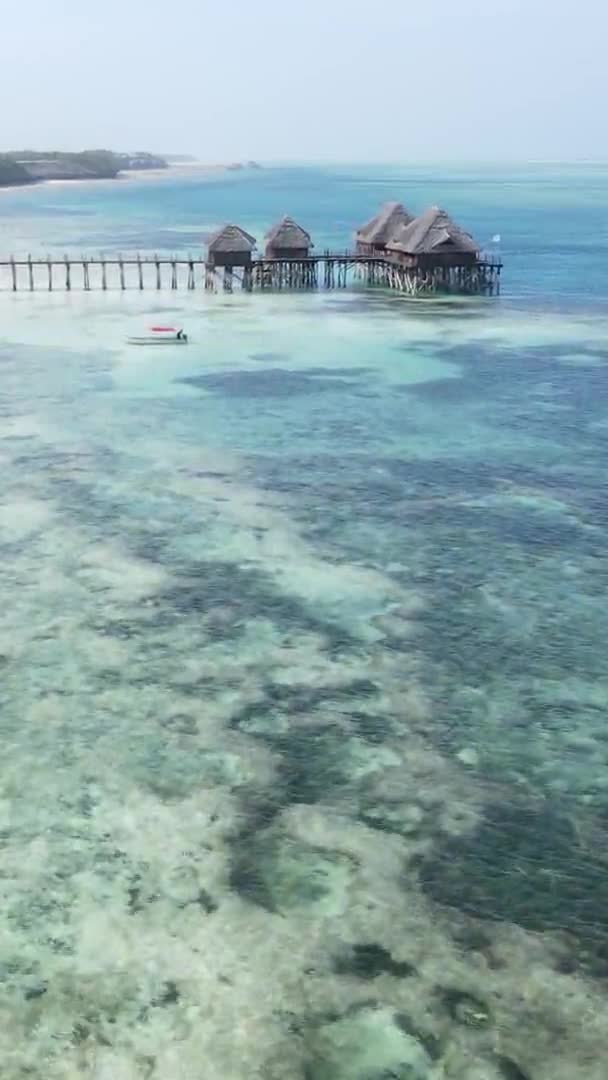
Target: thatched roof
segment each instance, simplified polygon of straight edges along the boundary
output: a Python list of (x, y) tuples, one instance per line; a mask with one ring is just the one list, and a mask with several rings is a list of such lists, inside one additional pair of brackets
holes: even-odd
[(223, 227), (210, 238), (208, 242), (208, 250), (211, 252), (234, 252), (253, 251), (256, 245), (256, 239), (238, 226), (230, 224)]
[(387, 243), (387, 248), (410, 255), (435, 254), (443, 250), (455, 251), (468, 254), (477, 254), (480, 248), (471, 235), (462, 230), (449, 216), (446, 212), (434, 205), (408, 224), (400, 227)]
[(286, 216), (274, 225), (266, 235), (268, 246), (287, 249), (293, 249), (306, 248), (314, 246), (311, 241), (310, 234), (289, 217)]
[(357, 231), (357, 240), (362, 243), (378, 245), (384, 244), (396, 231), (399, 227), (407, 225), (414, 220), (412, 215), (398, 202), (387, 202), (381, 208), (379, 213)]

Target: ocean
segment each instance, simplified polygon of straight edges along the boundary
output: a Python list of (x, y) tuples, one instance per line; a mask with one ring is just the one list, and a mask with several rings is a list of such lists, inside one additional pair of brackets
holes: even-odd
[[(259, 237), (286, 212), (310, 230), (317, 248), (349, 246), (353, 230), (393, 197), (415, 212), (438, 202), (485, 245), (498, 235), (504, 266), (501, 297), (411, 300), (364, 289), (308, 294), (107, 291), (0, 292), (0, 674), (2, 757), (0, 807), (0, 1073), (9, 1080), (606, 1080), (608, 954), (608, 560), (606, 554), (608, 435), (608, 167), (567, 165), (428, 167), (346, 165), (207, 174), (191, 169), (118, 181), (46, 185), (0, 192), (0, 251), (5, 255), (200, 251), (203, 235), (230, 219)], [(130, 349), (125, 340), (162, 318), (188, 330), (188, 349)]]

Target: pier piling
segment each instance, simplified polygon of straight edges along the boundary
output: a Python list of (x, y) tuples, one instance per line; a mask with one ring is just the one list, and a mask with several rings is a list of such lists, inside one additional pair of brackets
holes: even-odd
[[(266, 256), (253, 260), (247, 265), (217, 267), (202, 258), (169, 256), (91, 257), (83, 255), (76, 259), (66, 255), (61, 260), (10, 257), (0, 262), (0, 289), (7, 270), (9, 289), (16, 293), (20, 288), (19, 267), (26, 268), (26, 287), (33, 293), (37, 287), (36, 266), (46, 267), (48, 291), (54, 291), (54, 269), (63, 268), (65, 291), (74, 290), (74, 267), (82, 267), (83, 290), (88, 291), (95, 287), (107, 291), (109, 286), (108, 267), (118, 268), (118, 286), (122, 292), (128, 289), (127, 267), (136, 267), (134, 285), (140, 292), (151, 285), (159, 292), (163, 287), (163, 267), (169, 268), (169, 288), (174, 292), (181, 286), (192, 292), (197, 289), (197, 266), (202, 270), (202, 285), (206, 291), (234, 291), (235, 283), (248, 293), (255, 289), (284, 291), (322, 289), (347, 289), (352, 282), (368, 288), (382, 287), (411, 297), (448, 293), (495, 295), (499, 293), (502, 264), (496, 259), (482, 257), (466, 265), (409, 264), (380, 254), (372, 255), (355, 252), (326, 252), (317, 256), (310, 255), (300, 258), (270, 258)], [(90, 267), (101, 267), (100, 276), (90, 274)], [(145, 266), (150, 266), (151, 275), (146, 274)]]

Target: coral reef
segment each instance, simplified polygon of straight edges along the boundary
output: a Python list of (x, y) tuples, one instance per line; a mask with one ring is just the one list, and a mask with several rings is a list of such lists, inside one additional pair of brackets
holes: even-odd
[[(197, 314), (200, 298), (158, 299), (159, 310), (194, 324), (208, 351), (143, 365), (120, 345), (125, 314), (148, 315), (143, 297), (91, 294), (69, 307), (64, 297), (38, 297), (45, 318), (12, 323), (8, 296), (1, 300), (10, 344), (2, 346), (0, 576), (3, 600), (0, 652), (3, 755), (0, 831), (4, 925), (0, 942), (0, 1054), (5, 1080), (193, 1080), (206, 1075), (233, 1080), (603, 1080), (608, 1020), (603, 984), (608, 972), (606, 829), (608, 821), (605, 632), (605, 368), (599, 331), (582, 319), (542, 323), (505, 313), (501, 336), (476, 308), (399, 318), (382, 300), (259, 297), (259, 307)], [(115, 348), (95, 349), (98, 330)]]

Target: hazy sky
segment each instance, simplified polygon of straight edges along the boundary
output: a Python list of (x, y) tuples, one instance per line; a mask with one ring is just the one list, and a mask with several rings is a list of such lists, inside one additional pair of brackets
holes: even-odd
[(607, 61), (608, 5), (605, 0), (304, 0), (103, 0), (4, 0), (0, 38), (0, 147), (75, 148), (86, 146), (192, 152), (213, 163), (240, 158), (365, 161), (524, 159), (608, 159), (607, 123), (608, 89)]

